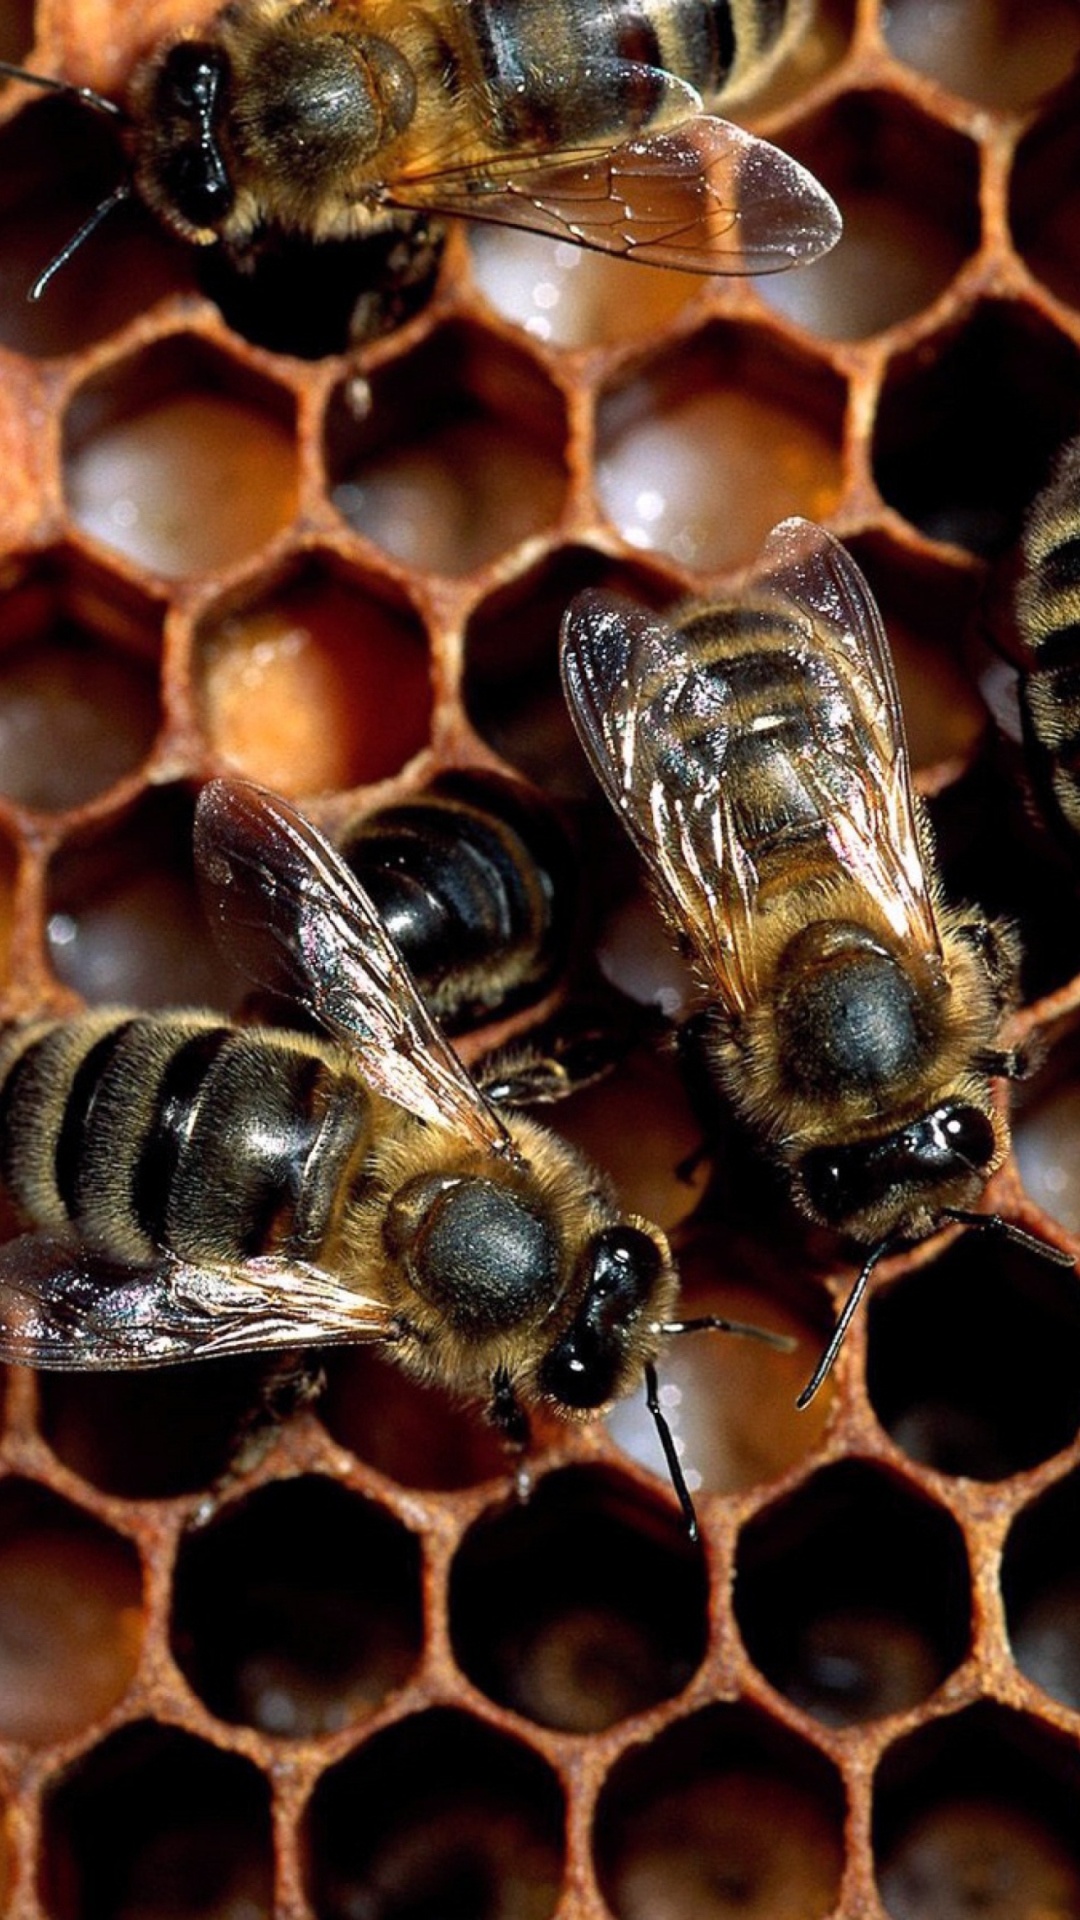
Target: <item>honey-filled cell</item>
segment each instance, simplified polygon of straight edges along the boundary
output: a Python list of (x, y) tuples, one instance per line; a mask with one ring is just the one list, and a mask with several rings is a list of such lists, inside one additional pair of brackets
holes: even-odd
[(200, 717), (216, 758), (255, 782), (294, 796), (370, 784), (395, 774), (426, 744), (432, 699), (425, 634), (411, 614), (393, 607), (363, 585), (314, 564), (273, 588), (205, 617), (197, 633), (194, 664)]
[(884, 35), (892, 52), (913, 69), (970, 100), (991, 107), (1022, 109), (1032, 106), (1067, 77), (1080, 50), (1080, 22), (1068, 0), (1035, 0), (1035, 4), (1017, 4), (1017, 0), (938, 0), (930, 7), (921, 0), (893, 0), (882, 10)]
[(598, 398), (596, 472), (600, 507), (630, 546), (658, 550), (683, 566), (698, 569), (732, 568), (750, 561), (770, 527), (792, 513), (821, 521), (835, 509), (842, 488), (841, 447), (845, 399), (844, 384), (826, 364), (814, 364), (740, 326), (717, 324), (623, 372)]
[(505, 1476), (513, 1470), (502, 1442), (475, 1409), (456, 1405), (441, 1391), (405, 1377), (399, 1368), (372, 1348), (360, 1347), (325, 1356), (326, 1388), (319, 1402), (320, 1416), (335, 1441), (405, 1487), (449, 1491)]
[(153, 344), (93, 376), (74, 394), (65, 415), (62, 454), (65, 497), (73, 522), (103, 548), (156, 575), (177, 579), (230, 565), (258, 550), (294, 518), (298, 487), (294, 403), (287, 391), (191, 335), (180, 334)]
[(913, 316), (936, 300), (978, 244), (978, 152), (973, 144), (884, 92), (844, 95), (825, 116), (795, 130), (792, 150), (826, 186), (843, 210), (843, 234), (826, 256), (795, 272), (762, 277), (758, 286), (768, 305), (811, 332), (833, 340), (857, 340), (879, 333)]
[(697, 277), (671, 269), (652, 268), (590, 252), (572, 243), (479, 223), (469, 235), (472, 278), (495, 311), (540, 341), (571, 348), (620, 343), (660, 332), (693, 298), (700, 283)]

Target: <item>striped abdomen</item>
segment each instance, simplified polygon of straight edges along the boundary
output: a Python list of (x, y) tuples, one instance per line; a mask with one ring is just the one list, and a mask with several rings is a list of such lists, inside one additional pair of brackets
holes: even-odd
[(1027, 731), (1040, 762), (1039, 769), (1069, 827), (1080, 833), (1080, 443), (1080, 439), (1066, 446), (1049, 483), (1034, 503), (1023, 537), (1025, 572), (1016, 597), (1020, 630), (1038, 664), (1021, 680), (1021, 697)]
[(516, 0), (457, 0), (461, 34), (492, 106), (497, 137), (508, 148), (539, 141), (546, 146), (571, 149), (576, 142), (616, 133), (624, 136), (663, 117), (663, 87), (650, 84), (649, 74), (671, 73), (693, 86), (709, 106), (732, 99), (760, 82), (791, 41), (807, 12), (802, 0)]
[(142, 1015), (110, 1009), (63, 1021), (7, 1028), (0, 1037), (0, 1173), (15, 1202), (35, 1225), (56, 1232), (71, 1228), (88, 1247), (135, 1264), (164, 1247), (186, 1260), (234, 1261), (272, 1251), (313, 1260), (332, 1224), (347, 1174), (366, 1143), (370, 1103), (363, 1088), (320, 1041), (271, 1029), (242, 1029), (203, 1014)]

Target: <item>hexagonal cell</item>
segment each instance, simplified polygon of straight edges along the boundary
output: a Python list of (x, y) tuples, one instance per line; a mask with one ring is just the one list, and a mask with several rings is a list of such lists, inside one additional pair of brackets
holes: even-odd
[(936, 1721), (898, 1742), (884, 1756), (876, 1775), (872, 1839), (880, 1894), (892, 1920), (937, 1920), (975, 1913), (1006, 1916), (1067, 1915), (1080, 1911), (1080, 1855), (1076, 1818), (1080, 1765), (1075, 1741), (1054, 1735), (1025, 1716), (982, 1703), (961, 1714)]
[(1009, 184), (1009, 214), (1014, 244), (1034, 275), (1054, 294), (1074, 306), (1080, 305), (1080, 191), (1077, 183), (1080, 164), (1080, 135), (1073, 97), (1066, 95), (1029, 128), (1018, 145)]
[(654, 606), (667, 597), (644, 572), (639, 574), (590, 549), (567, 547), (481, 602), (466, 626), (463, 694), (470, 720), (487, 743), (508, 762), (545, 791), (567, 799), (596, 798), (596, 786), (566, 708), (559, 679), (558, 638), (563, 612), (576, 593), (593, 586), (624, 592)]
[(29, 54), (34, 38), (34, 0), (5, 0), (0, 9), (0, 59), (16, 64), (21, 64)]
[(594, 1833), (596, 1865), (605, 1900), (619, 1920), (718, 1920), (737, 1913), (751, 1920), (823, 1920), (836, 1906), (843, 1860), (844, 1797), (839, 1778), (824, 1757), (777, 1725), (740, 1706), (713, 1706), (663, 1731), (616, 1763), (600, 1794)]
[(233, 1920), (272, 1911), (273, 1847), (268, 1783), (251, 1763), (168, 1726), (143, 1721), (120, 1729), (64, 1774), (47, 1795), (43, 1820), (42, 1892), (47, 1911), (58, 1920), (93, 1914), (102, 1920)]
[(1012, 1122), (1013, 1148), (1026, 1193), (1071, 1233), (1080, 1233), (1080, 1045), (1075, 1034), (1056, 1047), (1031, 1080), (1022, 1088)]
[(51, 964), (60, 979), (90, 1003), (150, 1007), (195, 1005), (234, 1006), (241, 996), (240, 983), (220, 957), (201, 913), (192, 865), (192, 804), (189, 794), (178, 789), (151, 790), (123, 819), (65, 844), (49, 866), (46, 897), (46, 922)]
[(126, 164), (107, 118), (68, 100), (35, 98), (0, 131), (0, 343), (35, 358), (75, 352), (112, 333), (168, 294), (192, 286), (190, 250), (170, 239), (134, 198), (114, 210), (33, 303), (26, 297), (37, 278), (123, 178)]
[(252, 779), (287, 794), (312, 793), (376, 782), (397, 772), (428, 741), (431, 695), (426, 637), (411, 611), (390, 606), (383, 595), (319, 562), (312, 562), (270, 588), (215, 611), (202, 622), (196, 636), (194, 671), (200, 719), (214, 755)]
[(423, 1638), (418, 1540), (388, 1514), (326, 1477), (309, 1474), (266, 1486), (188, 1535), (181, 1544), (173, 1594), (171, 1637), (174, 1654), (195, 1691), (218, 1716), (275, 1735), (298, 1737), (334, 1732), (362, 1718), (405, 1681), (419, 1654)]
[(1052, 455), (1076, 425), (1080, 356), (1074, 346), (1023, 304), (996, 300), (979, 304), (962, 323), (897, 357), (889, 366), (880, 398), (872, 444), (874, 476), (885, 499), (928, 537), (957, 545), (985, 558), (1001, 553), (1017, 539), (1028, 505), (1045, 478)]
[(225, 567), (256, 551), (292, 520), (298, 503), (295, 403), (286, 391), (191, 335), (156, 342), (86, 381), (74, 395), (64, 418), (62, 451), (65, 493), (73, 520), (87, 533), (134, 564), (166, 577), (181, 577)]
[(848, 1725), (911, 1709), (927, 1699), (967, 1654), (970, 1630), (970, 1577), (962, 1534), (949, 1514), (877, 1469), (847, 1460), (822, 1471), (788, 1497), (758, 1513), (741, 1531), (737, 1548), (734, 1606), (744, 1644), (758, 1668), (781, 1693), (828, 1725)]
[(321, 1419), (334, 1439), (402, 1486), (445, 1492), (504, 1476), (512, 1469), (505, 1446), (473, 1409), (454, 1406), (442, 1392), (406, 1378), (401, 1370), (369, 1348), (358, 1347), (326, 1355), (327, 1387), (317, 1406)]
[(1018, 1667), (1050, 1696), (1072, 1710), (1080, 1709), (1080, 1531), (1080, 1476), (1075, 1471), (1043, 1493), (1017, 1516), (1007, 1537), (1002, 1558), (1001, 1588), (1013, 1656)]
[(987, 726), (987, 710), (962, 657), (962, 643), (978, 600), (979, 585), (971, 573), (908, 554), (901, 554), (882, 540), (855, 539), (847, 544), (866, 574), (884, 621), (900, 689), (911, 762), (916, 769), (932, 767), (947, 761), (969, 762)]
[(998, 1247), (987, 1234), (970, 1232), (938, 1259), (871, 1299), (868, 1320), (867, 1384), (871, 1401), (883, 1426), (908, 1456), (944, 1473), (990, 1482), (1029, 1469), (1071, 1443), (1080, 1424), (1080, 1305), (1075, 1274), (1013, 1248)]
[[(796, 1412), (795, 1401), (810, 1369), (808, 1354), (821, 1340), (817, 1328), (788, 1355), (750, 1337), (703, 1331), (669, 1339), (660, 1360), (660, 1397), (692, 1492), (734, 1493), (778, 1477), (813, 1450), (821, 1437), (831, 1403), (828, 1385), (805, 1413)], [(747, 1252), (721, 1231), (704, 1229), (678, 1254), (682, 1283), (678, 1310), (687, 1318), (714, 1313), (784, 1334), (807, 1335), (810, 1316), (785, 1300), (787, 1274), (773, 1286), (781, 1257), (759, 1245)], [(668, 1476), (643, 1392), (620, 1401), (608, 1417), (608, 1429), (619, 1448), (667, 1482)]]
[(621, 1055), (609, 1073), (552, 1107), (547, 1119), (553, 1130), (573, 1143), (614, 1180), (622, 1206), (671, 1231), (692, 1213), (708, 1185), (709, 1155), (702, 1148), (701, 1127), (672, 1054), (658, 1052), (655, 1045), (643, 1045)]
[(411, 1920), (422, 1915), (455, 1916), (455, 1920), (544, 1920), (555, 1908), (562, 1875), (564, 1806), (558, 1781), (536, 1754), (459, 1711), (435, 1710), (403, 1721), (375, 1736), (347, 1760), (323, 1774), (310, 1801), (307, 1823), (309, 1895), (321, 1920), (354, 1920), (359, 1913), (383, 1920)]
[(23, 806), (58, 811), (80, 806), (137, 768), (154, 739), (160, 719), (157, 673), (161, 634), (160, 610), (135, 601), (58, 556), (38, 566), (3, 596), (0, 606), (0, 791)]
[(541, 341), (568, 348), (632, 341), (662, 330), (696, 293), (702, 283), (698, 276), (621, 261), (536, 234), (478, 223), (468, 234), (473, 279), (494, 310)]
[(43, 1436), (62, 1464), (107, 1493), (134, 1499), (166, 1499), (215, 1485), (227, 1473), (265, 1402), (266, 1357), (251, 1359), (202, 1360), (197, 1367), (181, 1365), (140, 1373), (43, 1372), (38, 1376), (39, 1422)]
[(707, 1638), (708, 1581), (704, 1563), (679, 1518), (609, 1475), (572, 1470), (547, 1476), (528, 1500), (483, 1516), (468, 1533), (452, 1565), (449, 1625), (456, 1659), (474, 1683), (497, 1702), (542, 1725), (576, 1733), (597, 1733), (628, 1715), (647, 1710), (682, 1690), (703, 1657)]
[(921, 0), (892, 0), (883, 11), (884, 35), (895, 56), (959, 94), (985, 105), (1010, 108), (1030, 106), (1069, 75), (1080, 48), (1080, 22), (1069, 0), (1035, 0), (1035, 4), (1017, 4), (1017, 0), (937, 0), (930, 8)]
[(39, 1746), (87, 1730), (123, 1697), (138, 1665), (142, 1634), (142, 1585), (138, 1557), (130, 1543), (41, 1486), (8, 1478), (0, 1488), (0, 1734), (4, 1739)]
[(971, 142), (915, 111), (898, 97), (880, 93), (849, 93), (830, 106), (829, 114), (785, 137), (784, 145), (826, 185), (843, 211), (843, 234), (829, 254), (796, 272), (764, 277), (757, 283), (768, 304), (811, 331), (831, 339), (859, 339), (884, 330), (925, 308), (939, 295), (979, 242), (979, 170), (977, 150)]
[(603, 512), (631, 545), (662, 550), (684, 565), (702, 569), (732, 568), (751, 559), (772, 525), (794, 512), (821, 521), (835, 509), (842, 486), (841, 456), (845, 395), (843, 382), (825, 365), (796, 357), (753, 330), (736, 324), (717, 324), (625, 373), (599, 398), (597, 420), (597, 488)]
[(406, 564), (452, 575), (469, 573), (557, 520), (567, 485), (564, 452), (568, 429), (563, 399), (534, 361), (471, 326), (453, 325), (440, 330), (417, 351), (383, 365), (370, 376), (370, 391), (357, 408), (357, 382), (349, 378), (332, 396), (327, 414), (325, 459), (333, 503), (351, 526)]

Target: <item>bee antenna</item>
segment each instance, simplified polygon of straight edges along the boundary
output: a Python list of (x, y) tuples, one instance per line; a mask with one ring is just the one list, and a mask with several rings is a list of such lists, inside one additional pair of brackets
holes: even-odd
[(132, 195), (132, 187), (130, 181), (123, 181), (99, 203), (73, 236), (65, 243), (35, 280), (27, 292), (27, 301), (36, 303), (58, 270), (64, 266), (111, 212)]
[(888, 1254), (904, 1243), (904, 1236), (895, 1234), (886, 1237), (875, 1245), (867, 1255), (838, 1318), (832, 1334), (809, 1381), (796, 1400), (796, 1409), (803, 1411), (817, 1393), (834, 1364), (851, 1322), (877, 1266)]
[(29, 71), (6, 61), (0, 60), (0, 75), (75, 99), (92, 109), (125, 120), (129, 117), (117, 102), (90, 88), (58, 80), (53, 77)]
[(696, 1513), (670, 1426), (660, 1404), (658, 1379), (654, 1363), (647, 1362), (644, 1369), (647, 1408), (653, 1420), (664, 1455), (672, 1485), (678, 1499), (692, 1543), (700, 1538)]
[(731, 1320), (716, 1313), (678, 1321), (658, 1323), (653, 1331), (667, 1338), (705, 1331), (719, 1331), (756, 1339), (782, 1352), (792, 1352), (797, 1344), (795, 1337), (752, 1324)]
[(954, 1221), (972, 1229), (994, 1233), (1000, 1238), (1054, 1264), (1072, 1268), (1076, 1263), (1073, 1255), (997, 1214), (988, 1214), (954, 1208), (944, 1208), (939, 1217), (943, 1220)]

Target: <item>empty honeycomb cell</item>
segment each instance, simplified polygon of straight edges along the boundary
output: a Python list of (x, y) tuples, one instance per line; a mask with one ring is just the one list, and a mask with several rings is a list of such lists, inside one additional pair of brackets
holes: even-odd
[(40, 1429), (57, 1458), (86, 1481), (108, 1493), (134, 1499), (167, 1498), (214, 1486), (227, 1475), (264, 1407), (263, 1383), (270, 1363), (262, 1356), (255, 1359), (202, 1360), (197, 1367), (180, 1365), (139, 1373), (50, 1372), (37, 1376)]
[(101, 620), (82, 610), (94, 590), (61, 562), (35, 570), (0, 603), (0, 792), (22, 805), (43, 810), (69, 810), (100, 794), (139, 766), (156, 734), (161, 717), (157, 675), (160, 647), (160, 615), (149, 607), (134, 614), (120, 602), (113, 615), (105, 604)]
[(911, 762), (916, 771), (950, 761), (969, 762), (987, 726), (987, 712), (964, 659), (963, 644), (977, 602), (978, 585), (969, 571), (938, 564), (924, 556), (903, 556), (882, 540), (857, 540), (847, 543), (867, 578), (884, 623), (898, 680)]
[(743, 1527), (737, 1547), (734, 1607), (743, 1640), (753, 1661), (779, 1691), (826, 1724), (847, 1725), (909, 1710), (926, 1700), (967, 1654), (970, 1631), (970, 1577), (962, 1535), (951, 1516), (880, 1470), (845, 1461), (819, 1472), (792, 1494), (761, 1510)]
[(674, 348), (669, 346), (620, 374), (599, 397), (597, 415), (597, 485), (601, 508), (626, 541), (637, 547), (659, 549), (681, 564), (698, 569), (732, 568), (751, 559), (773, 524), (793, 513), (821, 521), (835, 509), (842, 488), (841, 455), (845, 385), (829, 366), (766, 339), (758, 330), (738, 324), (716, 323)]
[(1057, 1048), (1025, 1088), (1013, 1123), (1013, 1147), (1025, 1189), (1036, 1203), (1071, 1233), (1080, 1233), (1080, 1054), (1074, 1038)]
[(39, 1485), (8, 1478), (0, 1488), (0, 1737), (38, 1747), (89, 1729), (124, 1696), (137, 1666), (143, 1637), (142, 1584), (137, 1552), (126, 1540)]
[(553, 1775), (535, 1753), (459, 1711), (435, 1710), (407, 1719), (373, 1736), (361, 1749), (322, 1776), (311, 1800), (307, 1821), (309, 1895), (318, 1920), (415, 1920), (420, 1916), (454, 1916), (454, 1920), (545, 1920), (555, 1907), (562, 1875), (564, 1806), (562, 1792)]
[[(678, 1311), (688, 1319), (712, 1312), (798, 1339), (794, 1352), (784, 1353), (751, 1337), (710, 1330), (670, 1338), (659, 1361), (660, 1397), (691, 1492), (734, 1493), (776, 1479), (815, 1448), (827, 1419), (832, 1390), (827, 1386), (805, 1413), (796, 1412), (795, 1399), (811, 1369), (821, 1333), (809, 1331), (807, 1318), (772, 1288), (773, 1262), (766, 1251), (750, 1251), (716, 1229), (702, 1229), (677, 1252), (682, 1281)], [(642, 1393), (619, 1402), (607, 1420), (610, 1431), (619, 1448), (666, 1480), (659, 1442)]]
[[(250, 778), (287, 794), (311, 793), (373, 783), (394, 774), (427, 743), (431, 695), (426, 639), (414, 616), (367, 589), (367, 584), (316, 562), (267, 592), (206, 617), (197, 634), (194, 669), (201, 720), (215, 757)], [(386, 699), (387, 684), (394, 685), (394, 699)]]
[(451, 1632), (456, 1658), (475, 1684), (493, 1699), (540, 1724), (576, 1733), (596, 1733), (681, 1691), (701, 1661), (707, 1638), (707, 1578), (700, 1554), (690, 1542), (680, 1517), (609, 1476), (570, 1470), (543, 1478), (529, 1500), (485, 1515), (470, 1530), (456, 1556), (451, 1574)]
[(327, 1387), (318, 1405), (321, 1418), (336, 1441), (403, 1486), (439, 1491), (450, 1491), (507, 1475), (512, 1465), (504, 1445), (475, 1408), (453, 1405), (442, 1392), (410, 1380), (374, 1350), (359, 1347), (326, 1356)]
[(918, 71), (970, 100), (992, 107), (1022, 108), (1032, 104), (1067, 77), (1080, 50), (1080, 22), (1069, 0), (1036, 0), (1036, 4), (1018, 4), (1016, 0), (937, 0), (930, 6), (923, 0), (893, 0), (881, 11), (885, 37), (894, 54)]
[(325, 1477), (306, 1475), (266, 1486), (188, 1535), (181, 1545), (175, 1581), (171, 1633), (174, 1653), (196, 1692), (218, 1716), (276, 1735), (296, 1737), (334, 1732), (363, 1717), (406, 1679), (423, 1643), (418, 1540), (383, 1511)]
[(1080, 1910), (1080, 1849), (1076, 1817), (1080, 1761), (1074, 1739), (1057, 1736), (1026, 1717), (982, 1702), (966, 1712), (931, 1723), (897, 1742), (884, 1756), (875, 1779), (873, 1843), (880, 1893), (891, 1920), (964, 1920), (975, 1912), (992, 1920), (1036, 1920), (1036, 1916), (1071, 1916)]
[(877, 411), (872, 450), (874, 476), (885, 499), (929, 538), (954, 544), (984, 558), (996, 557), (1016, 542), (1028, 505), (1046, 476), (1052, 455), (1076, 425), (1080, 359), (1077, 347), (1022, 302), (988, 299), (977, 304), (959, 323), (895, 357), (887, 370)]
[(192, 865), (192, 803), (189, 795), (176, 788), (151, 791), (129, 814), (65, 845), (50, 864), (47, 888), (47, 935), (51, 963), (58, 977), (91, 1004), (131, 1004), (138, 1007), (233, 1005), (238, 998), (239, 984), (218, 954), (199, 905)]
[(765, 277), (758, 284), (768, 304), (813, 332), (838, 340), (865, 338), (903, 321), (935, 300), (978, 245), (979, 154), (974, 144), (884, 91), (844, 95), (828, 113), (786, 138), (785, 145), (820, 179), (843, 209), (843, 234), (830, 253), (796, 272)]
[(715, 1705), (666, 1729), (616, 1763), (603, 1788), (596, 1815), (594, 1845), (598, 1874), (606, 1902), (619, 1920), (722, 1920), (739, 1914), (749, 1920), (822, 1920), (836, 1907), (843, 1857), (844, 1801), (839, 1779), (821, 1754), (765, 1718), (741, 1706)]
[(1036, 1465), (1072, 1443), (1080, 1423), (1080, 1301), (1075, 1274), (1015, 1249), (997, 1245), (989, 1234), (969, 1232), (936, 1260), (898, 1281), (871, 1301), (868, 1318), (867, 1387), (879, 1421), (908, 1456), (941, 1472), (986, 1481), (1001, 1479)]
[(437, 332), (423, 347), (384, 363), (370, 377), (370, 403), (357, 410), (355, 381), (347, 380), (332, 397), (327, 414), (325, 459), (332, 501), (349, 524), (403, 563), (456, 576), (476, 569), (553, 523), (559, 516), (567, 482), (564, 450), (567, 431), (564, 401), (535, 361), (470, 327), (455, 325)]
[(50, 1788), (44, 1809), (43, 1903), (52, 1920), (179, 1920), (253, 1920), (272, 1911), (273, 1862), (269, 1786), (256, 1767), (238, 1755), (225, 1753), (176, 1728), (146, 1720), (123, 1728), (94, 1747)]
[(588, 587), (602, 587), (653, 604), (666, 597), (657, 582), (588, 548), (566, 547), (481, 601), (466, 626), (463, 695), (470, 720), (489, 746), (547, 792), (568, 799), (595, 798), (597, 790), (563, 699), (559, 678), (558, 651), (560, 621), (571, 598)]
[(633, 341), (662, 330), (699, 290), (699, 279), (678, 271), (646, 267), (588, 251), (571, 243), (490, 225), (477, 225), (468, 236), (473, 279), (494, 310), (542, 341), (567, 348)]
[(1058, 297), (1075, 307), (1080, 305), (1080, 130), (1077, 126), (1075, 94), (1071, 89), (1041, 118), (1032, 125), (1018, 145), (1010, 180), (1009, 215), (1016, 250), (1039, 281)]
[(78, 389), (65, 413), (62, 452), (65, 499), (74, 523), (107, 549), (158, 575), (173, 579), (225, 567), (256, 551), (292, 520), (297, 506), (296, 404), (286, 390), (190, 334), (157, 342), (97, 373)]
[(1019, 1668), (1053, 1698), (1073, 1710), (1080, 1708), (1080, 1479), (1075, 1470), (1040, 1495), (1018, 1515), (1006, 1539), (1002, 1561), (1001, 1586), (1013, 1656)]
[(71, 101), (34, 98), (0, 132), (0, 343), (34, 358), (74, 353), (110, 335), (169, 294), (191, 286), (188, 250), (168, 238), (133, 201), (112, 211), (92, 237), (66, 262), (35, 303), (26, 297), (40, 275), (122, 177), (124, 161), (108, 120)]

